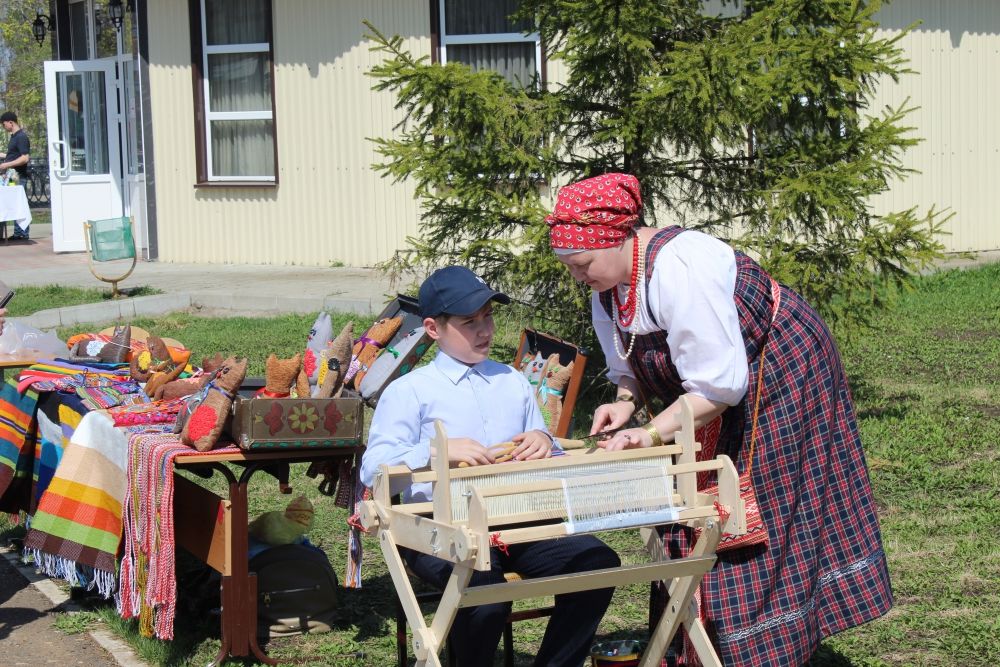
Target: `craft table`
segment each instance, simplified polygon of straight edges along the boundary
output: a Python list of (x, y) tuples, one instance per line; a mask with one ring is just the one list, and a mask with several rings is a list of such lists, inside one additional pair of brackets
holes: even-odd
[(0, 382), (4, 381), (5, 370), (9, 368), (25, 368), (34, 364), (42, 353), (34, 350), (27, 350), (14, 354), (0, 354)]
[[(270, 464), (304, 463), (353, 456), (363, 450), (363, 446), (355, 447), (223, 451), (216, 454), (181, 454), (174, 459), (175, 469), (207, 468), (221, 473), (229, 483), (229, 498), (225, 499), (175, 472), (174, 510), (175, 524), (175, 538), (178, 544), (221, 574), (221, 645), (219, 653), (211, 664), (221, 664), (228, 656), (239, 657), (253, 656), (262, 663), (273, 665), (279, 662), (267, 656), (257, 642), (257, 589), (256, 574), (248, 570), (248, 484), (254, 473)], [(244, 464), (246, 468), (238, 476), (226, 463)]]
[(27, 231), (32, 218), (27, 197), (23, 186), (0, 187), (0, 236), (7, 241), (6, 221), (13, 221), (23, 231)]

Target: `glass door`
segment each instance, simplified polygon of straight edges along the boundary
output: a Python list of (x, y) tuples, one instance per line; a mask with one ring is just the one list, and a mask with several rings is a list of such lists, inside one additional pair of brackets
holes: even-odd
[(50, 61), (45, 63), (45, 80), (52, 217), (53, 249), (57, 252), (84, 251), (83, 225), (86, 220), (125, 216), (122, 189), (122, 167), (120, 157), (120, 116), (117, 89), (115, 58), (84, 61)]

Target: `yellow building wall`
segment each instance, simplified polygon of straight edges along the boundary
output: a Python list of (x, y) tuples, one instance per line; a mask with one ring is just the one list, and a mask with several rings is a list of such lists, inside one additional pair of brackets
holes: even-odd
[(904, 123), (915, 128), (912, 135), (924, 140), (904, 154), (903, 165), (921, 171), (891, 185), (890, 190), (872, 201), (877, 212), (896, 211), (917, 206), (919, 211), (950, 209), (955, 215), (945, 226), (950, 235), (942, 239), (948, 251), (991, 250), (1000, 248), (1000, 225), (995, 223), (997, 182), (1000, 165), (1000, 130), (994, 120), (1000, 97), (994, 78), (1000, 59), (1000, 4), (991, 0), (957, 0), (949, 3), (936, 0), (898, 0), (884, 6), (879, 15), (882, 37), (896, 37), (913, 23), (921, 22), (899, 42), (914, 73), (901, 76), (900, 82), (882, 81), (871, 111), (907, 104), (917, 108)]
[(405, 48), (415, 55), (430, 55), (430, 4), (425, 0), (282, 0), (274, 2), (275, 92), (279, 185), (273, 188), (196, 188), (193, 97), (187, 0), (159, 0), (149, 3), (149, 66), (159, 260), (173, 262), (370, 266), (391, 256), (417, 228), (419, 213), (412, 186), (382, 178), (370, 165), (381, 161), (368, 137), (388, 136), (403, 116), (393, 109), (393, 95), (371, 91), (372, 78), (364, 75), (382, 56), (369, 50), (362, 21), (367, 19), (385, 33), (403, 36)]
[[(428, 0), (282, 0), (274, 2), (275, 90), (280, 184), (274, 188), (196, 188), (192, 85), (187, 1), (161, 0), (149, 4), (149, 72), (154, 149), (156, 210), (160, 260), (181, 262), (371, 266), (392, 256), (418, 228), (420, 212), (410, 183), (394, 183), (375, 172), (371, 164), (381, 161), (368, 137), (388, 137), (403, 116), (393, 108), (393, 95), (371, 90), (372, 79), (364, 74), (383, 57), (369, 50), (362, 21), (368, 19), (384, 33), (402, 35), (404, 47), (416, 56), (430, 56), (430, 17)], [(997, 124), (987, 122), (1000, 94), (990, 83), (999, 52), (1000, 4), (984, 0), (896, 0), (881, 11), (882, 36), (894, 36), (917, 20), (923, 23), (899, 42), (915, 73), (881, 83), (870, 110), (904, 103), (919, 107), (906, 121), (924, 141), (903, 155), (903, 164), (920, 172), (892, 185), (889, 191), (871, 200), (876, 211), (949, 209), (955, 213), (942, 240), (950, 251), (1000, 249), (1000, 226), (992, 222), (994, 182), (1000, 149)], [(547, 65), (550, 86), (567, 79), (563, 63), (551, 60)]]

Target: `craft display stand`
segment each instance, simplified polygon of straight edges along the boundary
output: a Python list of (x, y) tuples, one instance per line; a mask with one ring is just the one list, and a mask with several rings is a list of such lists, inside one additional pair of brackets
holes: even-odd
[[(682, 426), (672, 445), (618, 452), (578, 451), (552, 459), (453, 469), (448, 468), (447, 435), (440, 421), (431, 445), (438, 451), (429, 470), (413, 471), (404, 466), (383, 466), (375, 480), (372, 499), (362, 504), (361, 521), (366, 530), (374, 531), (412, 631), (416, 665), (441, 666), (439, 655), (459, 608), (650, 581), (661, 581), (669, 592), (667, 608), (654, 629), (640, 663), (644, 667), (658, 666), (678, 628), (684, 625), (702, 665), (722, 666), (700, 619), (692, 610), (691, 600), (703, 577), (716, 562), (715, 551), (722, 533), (745, 533), (745, 508), (739, 494), (737, 473), (731, 460), (724, 455), (697, 463), (692, 410), (682, 397)], [(474, 570), (490, 570), (490, 546), (495, 536), (507, 544), (557, 538), (570, 534), (637, 527), (652, 557), (649, 563), (474, 587), (468, 586)], [(429, 626), (426, 621), (397, 547), (403, 546), (450, 561), (455, 566)], [(654, 526), (680, 522), (702, 531), (689, 557), (667, 560), (663, 541)], [(564, 489), (583, 481), (615, 487), (612, 505), (570, 507), (573, 501)], [(420, 482), (433, 484), (433, 502), (395, 503), (389, 489)], [(696, 486), (698, 472), (717, 471), (719, 484), (718, 495), (698, 493)], [(572, 516), (598, 511), (599, 521), (573, 523)], [(638, 489), (659, 488), (656, 495)]]
[[(279, 662), (267, 656), (257, 641), (257, 587), (256, 574), (248, 570), (248, 483), (256, 472), (270, 465), (276, 465), (342, 459), (362, 451), (363, 447), (293, 449), (250, 451), (228, 451), (215, 454), (181, 454), (174, 459), (175, 468), (192, 470), (198, 468), (220, 472), (228, 481), (228, 498), (223, 498), (175, 472), (174, 518), (176, 543), (221, 574), (221, 648), (211, 665), (219, 665), (228, 657), (253, 657), (266, 665), (274, 665)], [(244, 464), (246, 468), (238, 475), (226, 463)]]

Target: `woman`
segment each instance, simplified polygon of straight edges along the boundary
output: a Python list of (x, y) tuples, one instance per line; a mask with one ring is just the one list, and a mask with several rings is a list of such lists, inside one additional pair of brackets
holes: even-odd
[[(720, 551), (718, 563), (703, 584), (701, 613), (725, 665), (800, 665), (807, 662), (822, 638), (885, 614), (891, 606), (891, 589), (872, 493), (844, 369), (833, 340), (819, 316), (798, 294), (774, 282), (753, 260), (711, 236), (674, 226), (661, 230), (637, 226), (642, 205), (638, 180), (629, 174), (606, 174), (562, 188), (549, 222), (551, 246), (576, 280), (593, 288), (593, 324), (609, 364), (609, 377), (617, 386), (617, 399), (596, 409), (591, 434), (627, 424), (640, 400), (656, 397), (667, 407), (644, 426), (620, 431), (602, 444), (609, 450), (653, 446), (670, 439), (678, 428), (679, 396), (689, 397), (706, 455), (728, 454), (742, 475), (749, 471), (759, 504), (766, 544)], [(677, 530), (669, 538), (672, 555), (682, 555), (690, 545), (688, 532)]]

